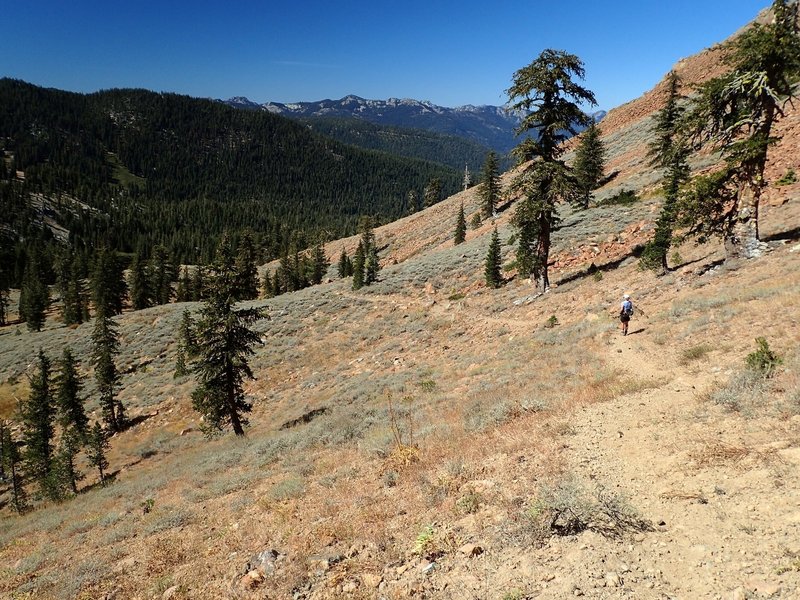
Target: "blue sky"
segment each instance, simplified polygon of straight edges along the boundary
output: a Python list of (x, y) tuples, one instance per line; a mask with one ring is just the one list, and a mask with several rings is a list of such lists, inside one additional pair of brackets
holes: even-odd
[(591, 2), (580, 0), (406, 1), (358, 3), (309, 0), (276, 2), (184, 0), (128, 0), (19, 0), (4, 7), (0, 55), (0, 76), (19, 78), (38, 85), (82, 92), (115, 87), (134, 87), (214, 98), (246, 96), (255, 101), (309, 101), (355, 94), (367, 98), (415, 98), (446, 106), (504, 103), (513, 72), (531, 62), (544, 48), (562, 49), (578, 55), (586, 64), (586, 85), (596, 94), (600, 108), (609, 109), (638, 96), (651, 87), (679, 60), (728, 37), (769, 4), (768, 0), (686, 0)]

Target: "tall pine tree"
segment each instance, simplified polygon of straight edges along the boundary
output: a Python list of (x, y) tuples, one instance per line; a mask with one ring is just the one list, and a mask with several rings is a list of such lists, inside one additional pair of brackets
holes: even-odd
[(28, 257), (24, 272), (20, 294), (19, 309), (20, 316), (26, 323), (29, 330), (40, 332), (46, 320), (46, 311), (50, 303), (50, 292), (46, 280), (46, 272), (47, 268), (45, 255), (39, 247), (35, 247)]
[(118, 398), (116, 393), (120, 377), (114, 358), (119, 354), (119, 336), (116, 326), (111, 318), (101, 309), (95, 316), (94, 328), (92, 334), (92, 360), (95, 370), (95, 377), (99, 393), (99, 400), (104, 421), (112, 431), (118, 432), (123, 430), (125, 425), (125, 413), (123, 404)]
[(40, 349), (37, 359), (35, 373), (29, 377), (30, 391), (28, 400), (20, 404), (26, 473), (38, 483), (41, 490), (47, 497), (54, 497), (53, 478), (53, 446), (55, 411), (51, 386), (51, 364), (47, 356)]
[(664, 200), (652, 239), (647, 243), (640, 258), (641, 265), (663, 275), (668, 271), (668, 253), (672, 244), (676, 218), (677, 203), (681, 186), (689, 179), (690, 173), (688, 162), (689, 149), (681, 129), (684, 108), (679, 104), (681, 97), (679, 93), (680, 80), (675, 72), (671, 71), (668, 77), (669, 92), (664, 107), (656, 114), (654, 126), (651, 131), (654, 137), (650, 145), (648, 154), (651, 166), (664, 170), (663, 186)]
[(247, 229), (242, 235), (239, 241), (235, 262), (236, 276), (236, 298), (239, 300), (251, 300), (258, 297), (258, 287), (257, 254), (252, 232)]
[(484, 272), (486, 285), (491, 288), (498, 288), (502, 285), (503, 281), (501, 270), (502, 263), (501, 246), (498, 232), (496, 226), (493, 231), (485, 262), (485, 270)]
[(548, 266), (552, 231), (559, 220), (557, 204), (564, 202), (580, 203), (580, 189), (571, 170), (561, 159), (564, 150), (560, 144), (568, 137), (577, 133), (576, 126), (587, 123), (589, 119), (579, 105), (596, 105), (593, 93), (572, 81), (585, 76), (583, 64), (577, 56), (558, 50), (546, 49), (529, 65), (514, 73), (512, 86), (508, 91), (510, 108), (527, 114), (517, 129), (518, 136), (534, 130), (538, 137), (527, 137), (513, 150), (521, 166), (512, 184), (512, 190), (521, 197), (512, 222), (520, 232), (517, 265), (521, 276), (532, 275), (541, 291), (549, 289)]
[(78, 370), (78, 361), (74, 356), (70, 347), (65, 347), (58, 365), (59, 371), (55, 379), (56, 389), (56, 404), (58, 408), (58, 421), (63, 431), (73, 429), (79, 436), (81, 440), (85, 440), (88, 432), (88, 418), (85, 412), (83, 399), (81, 393), (82, 384)]
[(23, 513), (27, 507), (27, 496), (24, 487), (24, 480), (22, 470), (22, 460), (17, 443), (12, 434), (11, 430), (6, 421), (0, 421), (0, 449), (0, 462), (2, 462), (4, 473), (11, 486), (12, 498), (13, 506), (17, 513)]
[(254, 309), (235, 310), (230, 292), (230, 282), (235, 276), (233, 269), (228, 272), (224, 271), (225, 263), (221, 262), (217, 266), (210, 296), (204, 305), (197, 326), (199, 354), (194, 368), (198, 381), (198, 386), (192, 394), (193, 407), (203, 415), (205, 428), (210, 433), (230, 425), (237, 436), (244, 435), (244, 427), (247, 423), (246, 415), (253, 407), (245, 398), (243, 386), (244, 379), (253, 379), (253, 374), (248, 364), (248, 358), (254, 354), (253, 347), (261, 343), (260, 335), (249, 327), (258, 319), (262, 318), (261, 311)]
[(481, 202), (481, 208), (484, 218), (491, 218), (494, 214), (496, 210), (500, 195), (500, 180), (497, 156), (494, 151), (490, 151), (487, 155), (480, 175), (479, 194)]
[(603, 177), (605, 166), (605, 146), (600, 137), (599, 129), (592, 117), (588, 128), (579, 136), (579, 143), (575, 153), (573, 169), (582, 197), (582, 208), (588, 208), (592, 196), (591, 192), (597, 189)]
[(458, 245), (464, 242), (466, 238), (466, 221), (463, 202), (460, 204), (459, 211), (457, 217), (456, 226), (454, 234), (454, 245)]

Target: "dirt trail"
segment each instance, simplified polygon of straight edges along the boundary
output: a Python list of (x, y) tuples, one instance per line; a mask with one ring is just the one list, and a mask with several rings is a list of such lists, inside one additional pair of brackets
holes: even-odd
[[(796, 470), (792, 470), (791, 477), (781, 478), (782, 464), (755, 464), (746, 471), (726, 464), (697, 468), (691, 454), (719, 443), (730, 434), (718, 420), (706, 421), (696, 394), (711, 383), (710, 374), (690, 372), (681, 366), (668, 348), (655, 345), (647, 336), (646, 321), (631, 322), (631, 334), (624, 338), (616, 331), (609, 343), (610, 363), (641, 383), (652, 381), (655, 388), (628, 394), (609, 402), (587, 406), (576, 415), (569, 454), (573, 470), (581, 477), (623, 495), (642, 516), (651, 520), (656, 530), (636, 536), (636, 543), (612, 545), (597, 542), (594, 555), (586, 555), (600, 570), (620, 571), (621, 584), (615, 592), (600, 585), (594, 591), (581, 587), (587, 597), (686, 598), (719, 598), (798, 597), (797, 574), (779, 575), (781, 561), (790, 555), (790, 535), (797, 535), (798, 497)], [(779, 534), (783, 518), (794, 525), (775, 537), (762, 534)], [(787, 544), (775, 542), (783, 537)]]

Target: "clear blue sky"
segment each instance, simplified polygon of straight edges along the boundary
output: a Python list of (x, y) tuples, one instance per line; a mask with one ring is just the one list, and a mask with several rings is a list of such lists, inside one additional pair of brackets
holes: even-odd
[(375, 99), (394, 97), (427, 100), (445, 106), (504, 103), (513, 72), (532, 61), (544, 48), (562, 49), (578, 55), (586, 64), (586, 85), (595, 92), (600, 108), (609, 109), (634, 98), (653, 86), (676, 61), (728, 37), (769, 4), (769, 0), (679, 0), (598, 2), (551, 0), (442, 1), (428, 0), (349, 2), (286, 0), (279, 2), (184, 0), (19, 0), (8, 3), (1, 12), (0, 76), (18, 78), (38, 85), (82, 92), (118, 87), (135, 87), (222, 99), (242, 95), (256, 101), (311, 101), (354, 94)]

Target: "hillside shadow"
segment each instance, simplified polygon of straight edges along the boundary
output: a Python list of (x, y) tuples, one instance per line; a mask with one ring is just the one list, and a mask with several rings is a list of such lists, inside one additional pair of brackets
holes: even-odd
[(144, 414), (135, 417), (126, 421), (122, 431), (126, 431), (133, 428), (142, 423), (155, 416), (154, 414)]
[(80, 488), (78, 494), (84, 494), (96, 489), (100, 489), (104, 487), (109, 484), (114, 483), (121, 470), (116, 470), (105, 475), (105, 480), (102, 482), (98, 481), (92, 484)]
[(761, 241), (765, 242), (785, 240), (795, 240), (800, 238), (800, 227), (796, 227), (786, 231), (778, 232), (762, 237)]
[(616, 260), (598, 265), (593, 262), (586, 268), (566, 276), (556, 282), (559, 286), (591, 276), (598, 272), (605, 272), (613, 270), (617, 268), (624, 262), (632, 258), (639, 258), (644, 250), (644, 245), (638, 244), (628, 253)]

